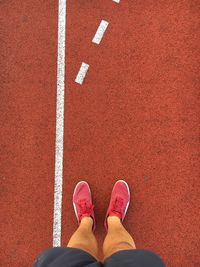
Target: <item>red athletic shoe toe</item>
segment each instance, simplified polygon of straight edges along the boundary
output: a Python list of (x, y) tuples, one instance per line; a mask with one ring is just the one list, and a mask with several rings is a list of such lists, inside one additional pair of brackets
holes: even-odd
[(92, 198), (90, 188), (87, 182), (83, 181), (81, 181), (76, 185), (73, 196), (73, 204), (75, 212), (79, 225), (83, 217), (91, 217), (93, 220), (93, 230), (95, 230), (96, 226), (94, 211), (94, 206), (92, 202)]
[(130, 192), (128, 184), (125, 181), (121, 180), (120, 180), (115, 183), (115, 184), (112, 191), (110, 202), (106, 215), (105, 222), (104, 224), (106, 229), (108, 228), (107, 221), (108, 216), (116, 216), (118, 217), (123, 221), (127, 212), (128, 207), (130, 202)]

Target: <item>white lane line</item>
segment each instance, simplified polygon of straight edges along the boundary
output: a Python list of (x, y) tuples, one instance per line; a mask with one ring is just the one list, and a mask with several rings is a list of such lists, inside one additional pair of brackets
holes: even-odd
[(87, 72), (89, 68), (89, 65), (83, 62), (81, 65), (81, 66), (75, 80), (76, 83), (82, 84), (86, 75)]
[(65, 49), (66, 27), (66, 0), (59, 0), (58, 28), (58, 39), (57, 72), (57, 91), (56, 124), (56, 136), (55, 159), (55, 164), (54, 199), (54, 206), (53, 229), (53, 247), (61, 246), (61, 229), (62, 207), (62, 195), (63, 173), (63, 146), (64, 124), (64, 90), (65, 86), (64, 82), (65, 72)]
[(107, 21), (103, 20), (102, 20), (93, 39), (92, 42), (97, 44), (101, 44), (100, 43), (107, 28), (109, 23)]
[(120, 3), (120, 0), (113, 0), (114, 2), (119, 3)]

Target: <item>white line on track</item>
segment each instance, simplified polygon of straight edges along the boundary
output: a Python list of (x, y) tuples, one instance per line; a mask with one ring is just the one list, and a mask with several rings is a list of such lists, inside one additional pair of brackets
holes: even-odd
[(120, 0), (113, 0), (114, 2), (119, 3), (120, 3)]
[(61, 229), (62, 207), (62, 196), (63, 174), (63, 147), (64, 125), (64, 91), (65, 85), (64, 81), (65, 73), (65, 49), (66, 27), (66, 0), (59, 0), (58, 28), (58, 44), (57, 67), (57, 96), (56, 119), (56, 137), (55, 160), (55, 164), (54, 199), (54, 206), (53, 229), (53, 247), (61, 246)]
[(107, 28), (109, 23), (107, 21), (103, 20), (102, 20), (93, 39), (92, 42), (97, 44), (101, 44), (100, 43)]
[(75, 82), (81, 84), (83, 83), (84, 79), (89, 68), (89, 65), (83, 62), (81, 65), (80, 69), (76, 77)]

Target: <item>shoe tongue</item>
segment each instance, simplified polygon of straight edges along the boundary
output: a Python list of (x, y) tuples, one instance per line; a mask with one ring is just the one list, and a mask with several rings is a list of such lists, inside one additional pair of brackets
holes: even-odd
[(120, 218), (121, 220), (121, 216), (122, 217), (120, 212), (114, 210), (110, 212), (109, 216), (116, 216)]
[(87, 201), (82, 201), (79, 203), (81, 211), (81, 216), (86, 217), (90, 216), (92, 213), (94, 207), (95, 206), (87, 203), (85, 202)]

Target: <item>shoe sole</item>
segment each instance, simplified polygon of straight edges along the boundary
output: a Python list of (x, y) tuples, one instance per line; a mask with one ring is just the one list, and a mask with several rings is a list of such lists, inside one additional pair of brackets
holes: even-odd
[[(91, 192), (89, 184), (85, 181), (81, 181), (78, 183), (77, 184), (74, 190), (73, 197), (74, 198), (75, 193), (78, 187), (81, 183), (83, 183), (87, 184), (87, 185), (89, 189), (90, 194), (91, 196)], [(76, 205), (73, 200), (73, 205), (76, 217), (78, 222), (79, 222), (78, 212), (77, 211)]]

